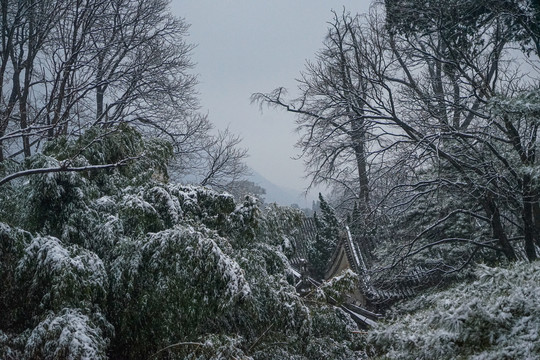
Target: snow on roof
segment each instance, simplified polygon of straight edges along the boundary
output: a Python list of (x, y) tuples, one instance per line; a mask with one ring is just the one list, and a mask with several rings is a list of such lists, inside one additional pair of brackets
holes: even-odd
[(354, 317), (356, 317), (358, 320), (371, 327), (374, 327), (377, 323), (373, 320), (367, 317), (357, 313), (345, 307), (342, 307), (344, 310)]

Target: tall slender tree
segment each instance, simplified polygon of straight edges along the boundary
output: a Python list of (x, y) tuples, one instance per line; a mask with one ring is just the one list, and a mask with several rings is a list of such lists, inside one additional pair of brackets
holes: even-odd
[(279, 88), (268, 94), (253, 94), (252, 100), (297, 114), (297, 130), (302, 134), (297, 146), (302, 149), (302, 155), (313, 185), (323, 184), (338, 185), (349, 189), (364, 209), (369, 208), (370, 198), (369, 165), (369, 147), (373, 137), (374, 126), (367, 118), (366, 94), (369, 85), (362, 73), (364, 50), (358, 38), (358, 17), (345, 12), (340, 15), (334, 12), (324, 43), (324, 47), (316, 56), (316, 61), (308, 62), (299, 82), (300, 97), (290, 101), (284, 99), (285, 89)]

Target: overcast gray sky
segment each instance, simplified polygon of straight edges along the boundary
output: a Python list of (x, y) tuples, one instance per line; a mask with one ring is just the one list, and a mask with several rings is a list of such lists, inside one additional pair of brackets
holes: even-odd
[(352, 13), (366, 13), (372, 0), (342, 0), (338, 1), (322, 0), (172, 0), (171, 6), (175, 15), (183, 18), (191, 25), (189, 41), (197, 46), (192, 54), (196, 65), (195, 71), (199, 76), (199, 89), (202, 111), (208, 113), (211, 120), (219, 129), (229, 128), (243, 138), (243, 146), (249, 149), (248, 165), (275, 184), (294, 189), (303, 190), (309, 183), (303, 178), (304, 169), (302, 161), (292, 159), (298, 152), (294, 145), (299, 136), (294, 132), (294, 116), (278, 110), (266, 109), (261, 113), (257, 105), (250, 104), (250, 94), (257, 92), (268, 92), (280, 86), (286, 87), (291, 95), (295, 93), (296, 85), (295, 81), (308, 59), (313, 59), (316, 51), (320, 49), (331, 17), (331, 9), (341, 12), (344, 7)]

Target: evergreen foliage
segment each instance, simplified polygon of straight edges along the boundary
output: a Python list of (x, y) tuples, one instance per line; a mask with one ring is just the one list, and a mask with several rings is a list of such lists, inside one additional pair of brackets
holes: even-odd
[[(503, 261), (502, 257), (492, 251), (492, 235), (487, 224), (479, 222), (473, 214), (479, 209), (471, 195), (451, 182), (441, 186), (435, 191), (431, 188), (429, 179), (434, 176), (434, 169), (428, 168), (419, 177), (427, 185), (415, 187), (403, 195), (403, 203), (407, 203), (410, 198), (415, 200), (406, 206), (397, 206), (390, 222), (377, 228), (378, 243), (373, 254), (376, 267), (388, 269), (382, 273), (375, 273), (372, 279), (380, 288), (390, 288), (405, 284), (415, 287), (427, 287), (454, 279), (468, 277), (472, 269), (466, 265), (480, 261), (494, 264)], [(440, 176), (449, 177), (451, 175), (448, 169), (438, 169)], [(454, 180), (459, 183), (459, 179)]]
[(449, 359), (534, 359), (540, 356), (540, 344), (538, 336), (540, 287), (537, 280), (540, 273), (540, 266), (538, 262), (530, 263), (518, 262), (507, 268), (493, 268), (482, 265), (476, 269), (477, 280), (467, 283), (462, 283), (444, 291), (423, 295), (399, 305), (395, 310), (390, 320), (371, 331), (368, 338), (376, 359), (411, 359), (426, 358)]
[[(237, 203), (231, 195), (219, 193), (206, 188), (161, 182), (166, 178), (166, 164), (172, 151), (166, 143), (141, 137), (133, 128), (122, 125), (116, 128), (93, 129), (76, 140), (61, 138), (47, 145), (45, 153), (28, 158), (20, 169), (59, 165), (65, 160), (80, 164), (101, 164), (127, 158), (134, 159), (120, 167), (101, 171), (63, 172), (33, 175), (0, 188), (3, 221), (0, 225), (0, 306), (5, 310), (0, 321), (0, 357), (4, 359), (139, 359), (143, 358), (192, 359), (213, 359), (224, 358), (267, 359), (362, 358), (363, 350), (355, 343), (354, 324), (347, 315), (322, 302), (307, 302), (297, 295), (289, 262), (284, 252), (291, 251), (292, 228), (302, 219), (298, 210), (275, 207), (260, 211), (257, 199), (249, 196)], [(328, 325), (333, 329), (331, 333), (324, 331)]]
[[(538, 21), (540, 17), (540, 4), (534, 0), (456, 0), (446, 1), (437, 0), (433, 1), (425, 0), (384, 0), (387, 11), (387, 25), (390, 30), (410, 34), (416, 33), (424, 35), (433, 31), (437, 27), (445, 28), (445, 37), (454, 45), (462, 49), (470, 48), (474, 32), (481, 28), (498, 16), (510, 30), (507, 35), (509, 40), (519, 43), (526, 52), (539, 52), (540, 26)], [(485, 40), (477, 44), (485, 44)], [(444, 6), (445, 11), (440, 10)]]
[(339, 240), (340, 226), (333, 208), (328, 203), (319, 192), (320, 214), (315, 213), (314, 218), (317, 231), (317, 236), (310, 249), (309, 258), (312, 273), (319, 279), (324, 277), (324, 273)]

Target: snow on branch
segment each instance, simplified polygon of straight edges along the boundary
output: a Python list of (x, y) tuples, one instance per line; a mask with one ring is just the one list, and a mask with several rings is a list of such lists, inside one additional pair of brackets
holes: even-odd
[(106, 169), (115, 168), (127, 165), (131, 161), (138, 159), (142, 157), (142, 155), (134, 157), (129, 157), (121, 160), (115, 163), (109, 164), (95, 165), (91, 165), (79, 167), (73, 167), (69, 166), (69, 162), (63, 162), (60, 166), (43, 168), (31, 169), (20, 171), (9, 175), (1, 179), (0, 180), (0, 186), (1, 186), (17, 178), (27, 176), (39, 174), (49, 173), (68, 172), (76, 172), (93, 171)]

